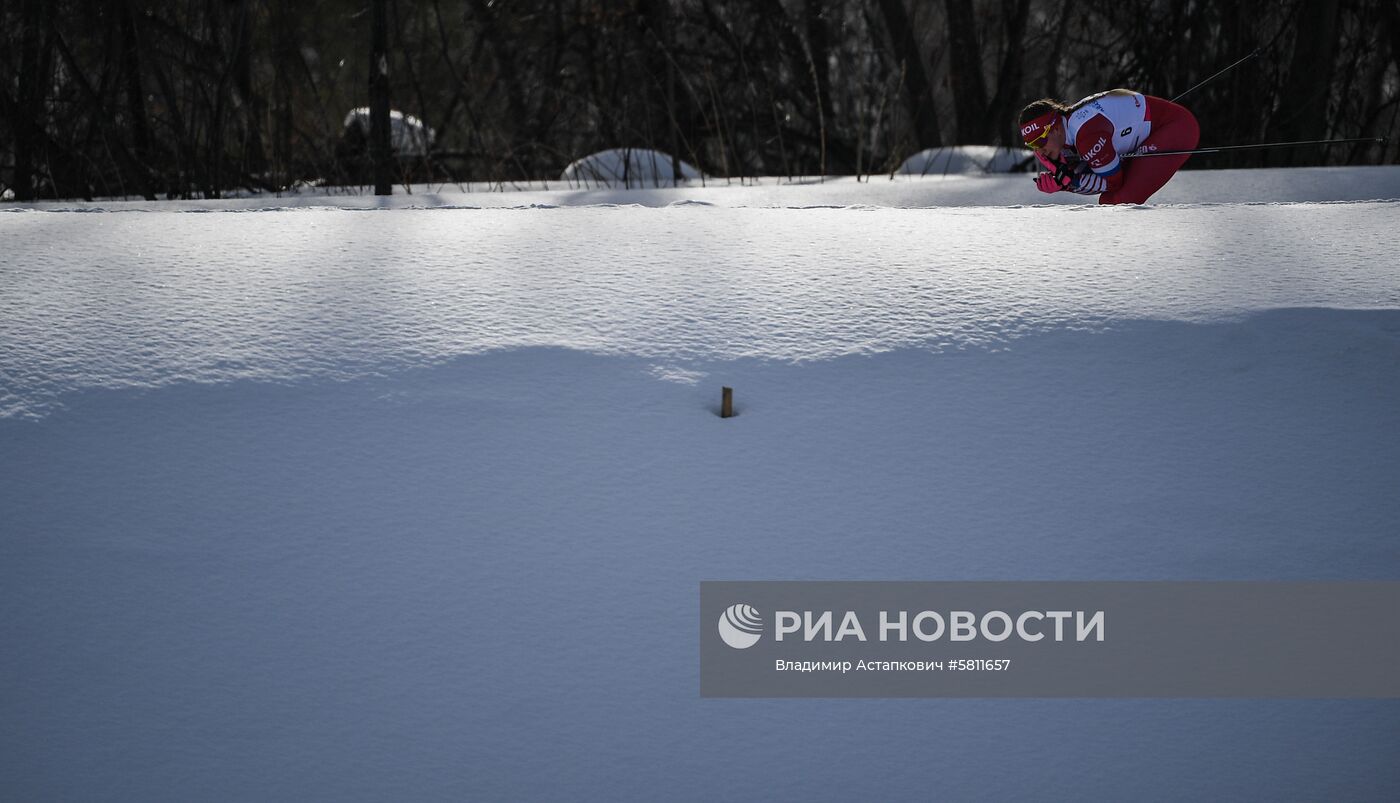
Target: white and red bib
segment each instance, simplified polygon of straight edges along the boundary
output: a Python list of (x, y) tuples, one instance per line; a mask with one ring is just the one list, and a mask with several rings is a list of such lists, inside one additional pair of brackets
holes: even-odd
[(1115, 174), (1122, 166), (1120, 155), (1135, 151), (1151, 134), (1151, 116), (1146, 98), (1143, 94), (1123, 89), (1115, 89), (1088, 97), (1075, 104), (1072, 111), (1067, 117), (1066, 140), (1076, 151), (1079, 157), (1094, 173), (1105, 176)]

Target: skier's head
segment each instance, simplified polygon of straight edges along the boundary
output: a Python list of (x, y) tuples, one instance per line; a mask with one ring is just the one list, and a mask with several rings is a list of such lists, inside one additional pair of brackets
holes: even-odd
[(1064, 118), (1072, 110), (1060, 101), (1048, 97), (1033, 102), (1025, 107), (1020, 113), (1018, 120), (1019, 133), (1023, 142), (1027, 147), (1042, 151), (1050, 160), (1058, 160), (1065, 141)]

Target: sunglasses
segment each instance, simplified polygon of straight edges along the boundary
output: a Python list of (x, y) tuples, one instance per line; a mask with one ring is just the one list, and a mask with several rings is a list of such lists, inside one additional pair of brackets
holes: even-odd
[(1058, 118), (1051, 120), (1044, 128), (1038, 136), (1031, 140), (1025, 142), (1025, 145), (1032, 150), (1040, 150), (1045, 144), (1048, 136), (1058, 122)]

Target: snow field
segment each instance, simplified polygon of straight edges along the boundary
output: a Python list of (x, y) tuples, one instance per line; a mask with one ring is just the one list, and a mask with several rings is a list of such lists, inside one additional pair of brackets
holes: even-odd
[[(1365, 700), (700, 700), (695, 627), (701, 579), (1398, 579), (1400, 570), (1400, 288), (1397, 202), (880, 209), (860, 184), (697, 193), (689, 188), (636, 194), (650, 205), (561, 208), (310, 209), (196, 215), (136, 204), (132, 213), (0, 213), (0, 728), (0, 795), (23, 799), (911, 799), (1106, 798), (1395, 799), (1400, 705)], [(1306, 171), (1260, 171), (1250, 189), (1188, 174), (1201, 194), (1291, 198)], [(1348, 173), (1352, 190), (1400, 197), (1388, 169)], [(719, 386), (735, 387), (738, 417), (718, 418)], [(997, 178), (981, 185), (983, 204), (1002, 193)], [(559, 199), (522, 192), (516, 206)], [(785, 205), (754, 203), (783, 189)], [(1323, 183), (1314, 201), (1346, 188)]]

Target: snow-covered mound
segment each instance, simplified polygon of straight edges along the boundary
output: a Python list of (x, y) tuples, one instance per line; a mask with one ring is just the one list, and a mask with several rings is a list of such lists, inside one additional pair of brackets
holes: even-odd
[(956, 174), (1005, 173), (1026, 169), (1030, 154), (1027, 150), (981, 145), (962, 145), (927, 149), (907, 158), (895, 173), (903, 175), (933, 176)]
[[(674, 186), (675, 167), (671, 156), (656, 150), (637, 148), (619, 148), (595, 153), (569, 164), (562, 173), (561, 180), (582, 186), (601, 185), (615, 187), (661, 187)], [(700, 179), (703, 174), (690, 164), (680, 160), (679, 169), (682, 180)]]
[[(963, 209), (739, 209), (691, 204), (662, 208), (602, 207), (359, 211), (310, 209), (238, 214), (93, 214), (14, 212), (0, 214), (8, 246), (0, 260), (0, 378), (0, 414), (32, 415), (52, 399), (91, 388), (237, 379), (276, 380), (309, 375), (351, 376), (410, 361), (420, 363), (521, 346), (548, 346), (667, 360), (758, 358), (810, 360), (904, 348), (994, 347), (1032, 331), (1058, 327), (1099, 328), (1114, 320), (1157, 319), (1203, 321), (1286, 307), (1400, 307), (1394, 227), (1400, 203), (1361, 204)], [(1095, 249), (1054, 248), (1068, 233), (1092, 229)]]
[[(391, 141), (391, 148), (396, 155), (404, 157), (416, 157), (426, 155), (431, 148), (435, 138), (434, 130), (415, 117), (392, 109), (390, 113)], [(356, 128), (359, 135), (367, 139), (370, 132), (370, 110), (366, 107), (351, 109), (344, 119), (343, 128), (347, 129)]]

